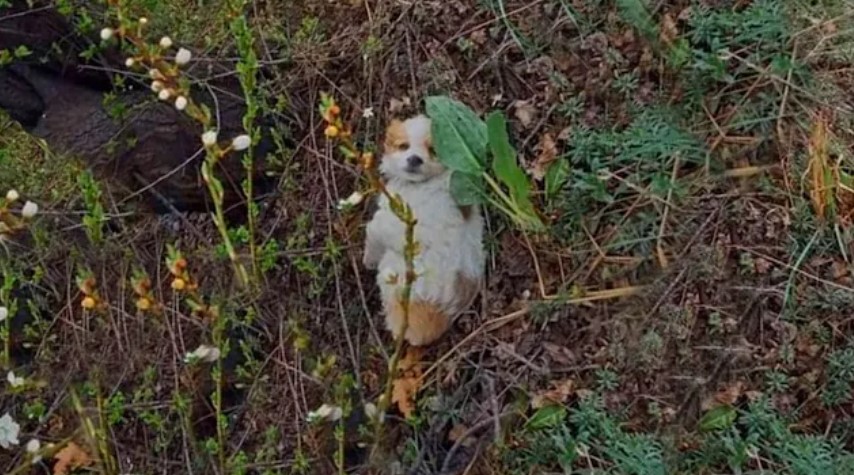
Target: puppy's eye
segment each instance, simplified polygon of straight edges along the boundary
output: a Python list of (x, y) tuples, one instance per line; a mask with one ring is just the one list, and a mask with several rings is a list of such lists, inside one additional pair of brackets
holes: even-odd
[(428, 147), (428, 152), (431, 156), (435, 157), (436, 155), (434, 147), (431, 145), (429, 146)]
[(397, 148), (402, 151), (410, 148), (410, 144), (407, 142), (403, 142), (398, 144)]

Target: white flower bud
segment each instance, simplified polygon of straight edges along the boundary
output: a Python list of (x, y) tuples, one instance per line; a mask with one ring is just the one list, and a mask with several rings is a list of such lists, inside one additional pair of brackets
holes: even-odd
[(338, 208), (342, 209), (358, 205), (364, 200), (364, 194), (360, 192), (356, 191), (350, 195), (347, 199), (339, 201)]
[(158, 94), (158, 98), (161, 100), (165, 101), (169, 99), (171, 95), (171, 91), (168, 89), (162, 89)]
[(13, 189), (9, 189), (5, 197), (6, 201), (10, 203), (13, 202), (17, 201), (19, 199), (19, 195), (17, 191)]
[(167, 37), (169, 36), (165, 36), (160, 39), (159, 44), (161, 48), (167, 49), (171, 47), (173, 43), (172, 42), (171, 38)]
[(159, 79), (163, 76), (162, 75), (158, 69), (154, 68), (153, 68), (149, 70), (149, 77), (152, 79)]
[(331, 422), (339, 420), (343, 415), (343, 411), (340, 407), (327, 404), (324, 404), (315, 411), (309, 411), (307, 419), (311, 422), (323, 420)]
[(134, 58), (130, 58), (130, 57), (126, 59), (125, 63), (126, 67), (128, 67), (129, 68), (134, 66), (136, 62)]
[(209, 147), (215, 145), (217, 142), (217, 132), (212, 130), (203, 133), (201, 139), (204, 146)]
[(185, 355), (185, 362), (190, 363), (194, 361), (213, 362), (217, 361), (220, 357), (221, 354), (218, 348), (206, 345), (201, 345), (192, 352)]
[(2, 322), (8, 318), (8, 314), (9, 314), (8, 308), (4, 306), (0, 306), (0, 322)]
[(25, 446), (26, 452), (32, 455), (31, 462), (32, 464), (36, 464), (42, 460), (42, 456), (38, 454), (41, 448), (41, 442), (37, 439), (30, 439)]
[(163, 90), (164, 86), (164, 84), (160, 81), (154, 80), (151, 85), (151, 90), (156, 93), (158, 93)]
[(24, 205), (22, 209), (21, 214), (24, 218), (31, 218), (35, 216), (38, 212), (38, 205), (31, 201), (27, 201)]
[(25, 383), (25, 377), (16, 376), (12, 370), (7, 373), (7, 381), (11, 387), (16, 388), (23, 386)]
[(145, 25), (148, 23), (148, 19), (146, 17), (142, 17), (138, 20), (140, 25)]
[(187, 106), (188, 101), (187, 100), (184, 96), (178, 96), (176, 99), (174, 104), (176, 109), (180, 111), (183, 111)]
[(175, 60), (176, 64), (180, 65), (184, 65), (190, 62), (191, 58), (192, 58), (192, 54), (189, 50), (184, 48), (180, 48), (175, 56)]
[(233, 149), (237, 151), (241, 151), (249, 148), (251, 144), (251, 138), (247, 135), (243, 134), (238, 136), (233, 139), (232, 144)]
[(100, 32), (100, 36), (102, 40), (106, 41), (112, 38), (114, 34), (114, 30), (111, 28), (103, 28)]

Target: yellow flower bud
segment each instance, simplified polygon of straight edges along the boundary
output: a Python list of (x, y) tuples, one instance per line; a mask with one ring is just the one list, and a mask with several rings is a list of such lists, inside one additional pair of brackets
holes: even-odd
[(93, 297), (89, 296), (86, 296), (81, 302), (81, 306), (85, 309), (89, 310), (94, 309), (96, 305), (96, 301)]
[(329, 125), (325, 130), (324, 134), (328, 137), (332, 138), (337, 137), (340, 131), (337, 127), (333, 125)]
[(172, 282), (171, 286), (173, 290), (179, 291), (183, 290), (186, 286), (186, 281), (180, 278), (175, 278)]
[(144, 297), (137, 300), (136, 305), (139, 310), (145, 311), (150, 309), (151, 307), (151, 301), (147, 298)]

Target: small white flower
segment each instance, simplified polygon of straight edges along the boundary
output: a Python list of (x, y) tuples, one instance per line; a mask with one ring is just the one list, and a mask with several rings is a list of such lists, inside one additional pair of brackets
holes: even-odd
[(19, 195), (17, 191), (13, 189), (9, 189), (11, 190), (8, 190), (5, 197), (7, 202), (13, 202), (19, 199)]
[(5, 321), (8, 316), (9, 313), (8, 308), (4, 306), (0, 306), (0, 322)]
[(333, 422), (339, 420), (343, 415), (343, 411), (340, 407), (327, 404), (324, 404), (314, 411), (310, 411), (307, 416), (308, 422), (313, 422), (323, 420)]
[(158, 93), (163, 90), (164, 86), (164, 84), (160, 81), (154, 80), (151, 85), (151, 90), (156, 93)]
[(18, 437), (20, 430), (20, 425), (12, 419), (12, 417), (7, 413), (0, 417), (0, 448), (8, 449), (13, 445), (18, 445), (19, 443)]
[(171, 95), (171, 91), (168, 89), (162, 89), (158, 94), (158, 98), (161, 100), (165, 101), (169, 99)]
[(142, 17), (138, 20), (140, 25), (145, 25), (148, 23), (148, 19), (146, 17)]
[(41, 442), (37, 439), (30, 439), (25, 446), (25, 449), (27, 453), (31, 454), (32, 458), (31, 460), (32, 464), (36, 464), (42, 460), (42, 456), (38, 453), (41, 448)]
[(114, 30), (111, 28), (103, 28), (100, 32), (100, 36), (102, 40), (106, 41), (112, 38), (114, 34)]
[(39, 209), (37, 204), (31, 201), (27, 201), (24, 205), (21, 212), (21, 216), (28, 219), (33, 217), (37, 214)]
[(364, 405), (364, 411), (366, 416), (370, 419), (375, 419), (379, 416), (381, 420), (384, 419), (384, 415), (379, 413), (378, 407), (373, 403), (369, 402)]
[(150, 78), (153, 79), (160, 79), (162, 75), (158, 69), (154, 68), (151, 68), (148, 73)]
[(172, 42), (171, 38), (167, 37), (169, 36), (165, 36), (160, 39), (159, 44), (161, 48), (167, 49), (171, 47), (173, 43)]
[(217, 132), (212, 130), (202, 133), (202, 143), (207, 147), (214, 146), (217, 142)]
[(196, 361), (211, 362), (217, 361), (220, 357), (220, 351), (218, 348), (206, 345), (201, 345), (193, 351), (186, 354), (184, 359), (185, 363), (191, 363)]
[(130, 57), (126, 59), (125, 64), (128, 68), (132, 67), (135, 65), (136, 61), (134, 58)]
[(356, 191), (350, 195), (347, 199), (339, 201), (338, 208), (343, 209), (355, 206), (361, 203), (364, 199), (364, 195), (360, 192)]
[(364, 109), (362, 116), (365, 119), (369, 119), (374, 117), (374, 111), (372, 107), (367, 107), (369, 108)]
[(188, 101), (187, 100), (184, 96), (178, 96), (175, 101), (175, 108), (180, 111), (183, 111), (187, 106)]
[(192, 55), (189, 50), (184, 48), (180, 48), (176, 54), (175, 59), (176, 64), (180, 65), (184, 65), (190, 62)]
[(251, 144), (251, 138), (247, 135), (243, 134), (238, 136), (233, 139), (232, 144), (233, 149), (237, 151), (241, 151), (249, 148)]
[(13, 371), (10, 370), (7, 374), (7, 380), (10, 386), (14, 388), (22, 387), (26, 381), (24, 377), (16, 376)]

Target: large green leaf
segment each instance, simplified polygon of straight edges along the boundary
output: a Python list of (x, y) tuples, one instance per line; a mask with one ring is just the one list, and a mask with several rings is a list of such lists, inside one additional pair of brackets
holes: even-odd
[(721, 405), (706, 412), (699, 422), (699, 427), (701, 431), (706, 432), (727, 429), (733, 425), (737, 418), (737, 411), (732, 405)]
[(450, 179), (450, 188), (452, 196), (458, 205), (463, 206), (475, 205), (483, 202), (485, 193), (483, 179), (481, 175), (472, 175), (460, 172), (452, 172)]
[(511, 198), (515, 201), (521, 211), (531, 215), (535, 214), (530, 198), (530, 184), (528, 178), (522, 169), (518, 166), (516, 152), (510, 143), (507, 128), (506, 120), (502, 112), (496, 111), (489, 115), (486, 122), (487, 126), (488, 141), (493, 157), (492, 168), (495, 175), (509, 190)]
[(460, 102), (445, 96), (431, 96), (426, 99), (426, 111), (432, 122), (431, 130), (433, 142), (439, 161), (452, 171), (461, 172), (471, 175), (479, 175), (485, 171), (487, 143), (487, 134), (486, 125), (473, 110)]

